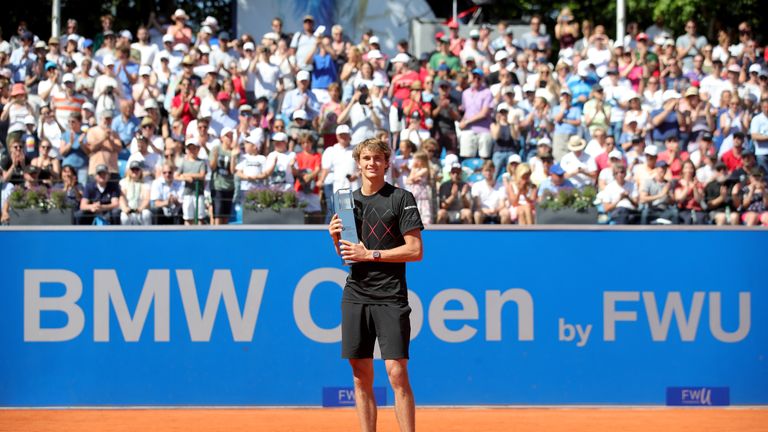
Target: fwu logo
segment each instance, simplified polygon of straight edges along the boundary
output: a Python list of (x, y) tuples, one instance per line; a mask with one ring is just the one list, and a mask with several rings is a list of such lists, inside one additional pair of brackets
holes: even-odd
[(730, 404), (729, 391), (729, 387), (667, 387), (666, 401), (668, 406), (726, 406)]

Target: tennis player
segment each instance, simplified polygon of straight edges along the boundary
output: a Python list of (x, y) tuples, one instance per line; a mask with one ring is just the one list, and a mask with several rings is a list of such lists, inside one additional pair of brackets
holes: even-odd
[(344, 259), (353, 261), (343, 294), (342, 305), (342, 357), (348, 359), (353, 369), (356, 406), (362, 432), (376, 431), (377, 408), (373, 392), (374, 371), (373, 364), (374, 343), (377, 338), (395, 397), (395, 413), (401, 431), (415, 431), (415, 403), (409, 380), (407, 366), (409, 355), (410, 326), (405, 263), (421, 260), (423, 252), (421, 232), (424, 228), (413, 195), (386, 182), (385, 177), (391, 158), (391, 148), (379, 139), (368, 139), (359, 144), (352, 152), (361, 174), (362, 186), (353, 192), (355, 208), (355, 223), (360, 243), (356, 244), (341, 240), (342, 222), (336, 213), (328, 227), (337, 252)]

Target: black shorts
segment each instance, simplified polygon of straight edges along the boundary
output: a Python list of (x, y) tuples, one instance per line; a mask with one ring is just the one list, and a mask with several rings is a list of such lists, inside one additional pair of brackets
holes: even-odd
[(221, 190), (211, 190), (211, 196), (213, 203), (213, 217), (222, 218), (231, 216), (233, 202), (234, 190), (229, 191)]
[(378, 338), (382, 359), (409, 359), (410, 323), (409, 317), (411, 310), (410, 306), (367, 304), (362, 304), (342, 302), (342, 357), (346, 359), (358, 359), (373, 358), (375, 340)]

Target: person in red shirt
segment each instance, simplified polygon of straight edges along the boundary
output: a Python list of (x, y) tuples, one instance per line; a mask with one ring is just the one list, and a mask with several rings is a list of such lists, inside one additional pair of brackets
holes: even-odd
[(736, 132), (732, 135), (733, 147), (722, 156), (722, 161), (726, 166), (729, 174), (743, 166), (742, 156), (744, 139), (745, 135), (741, 132)]
[(185, 77), (181, 81), (178, 86), (179, 91), (172, 101), (171, 108), (171, 117), (174, 119), (181, 119), (184, 126), (184, 131), (191, 120), (196, 119), (200, 105), (200, 101), (199, 97), (195, 96), (195, 92), (190, 78)]
[(320, 190), (317, 184), (317, 179), (321, 169), (321, 155), (315, 151), (315, 138), (310, 134), (306, 133), (299, 136), (299, 141), (303, 150), (296, 157), (296, 162), (298, 170), (298, 174), (294, 186), (300, 202), (306, 203), (305, 212), (321, 212), (320, 197)]
[[(608, 135), (605, 139), (604, 148), (603, 146), (604, 152), (599, 155), (595, 158), (595, 162), (597, 166), (599, 172), (611, 165), (610, 156), (609, 156), (612, 151), (616, 150), (615, 141), (614, 137), (612, 135)], [(623, 164), (623, 157), (622, 162)]]
[(668, 164), (668, 168), (666, 176), (666, 180), (675, 179), (679, 179), (681, 178), (683, 162), (689, 159), (689, 154), (685, 151), (680, 151), (680, 146), (678, 136), (672, 136), (667, 138), (665, 142), (666, 150), (662, 151), (658, 156), (658, 161), (663, 161)]
[(419, 73), (410, 69), (409, 63), (411, 59), (406, 53), (399, 53), (391, 60), (395, 67), (395, 73), (392, 80), (388, 95), (392, 99), (395, 106), (400, 107), (403, 101), (409, 98), (409, 96), (413, 82), (418, 81), (420, 84)]
[(409, 118), (413, 116), (414, 112), (418, 112), (419, 117), (421, 120), (420, 128), (426, 130), (428, 129), (424, 120), (428, 117), (431, 117), (431, 105), (428, 103), (423, 101), (422, 96), (422, 86), (420, 81), (414, 81), (411, 85), (408, 99), (404, 100), (402, 103), (402, 109), (404, 118)]

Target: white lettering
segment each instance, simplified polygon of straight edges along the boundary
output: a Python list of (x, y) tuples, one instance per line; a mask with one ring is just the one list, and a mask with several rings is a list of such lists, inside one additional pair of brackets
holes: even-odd
[(637, 321), (637, 313), (633, 311), (624, 312), (620, 311), (616, 311), (616, 303), (622, 301), (626, 302), (630, 301), (634, 302), (638, 301), (640, 296), (638, 292), (604, 291), (603, 296), (604, 322), (604, 341), (615, 341), (615, 323), (618, 321)]
[(500, 341), (502, 338), (501, 323), (502, 311), (505, 304), (510, 301), (516, 304), (518, 312), (518, 333), (517, 338), (521, 341), (532, 341), (534, 338), (534, 318), (533, 301), (531, 296), (527, 290), (517, 288), (507, 290), (503, 293), (497, 290), (491, 290), (486, 292), (486, 340), (493, 341)]
[(751, 294), (748, 292), (739, 292), (739, 323), (736, 332), (727, 332), (723, 330), (721, 320), (722, 309), (721, 306), (721, 292), (709, 292), (709, 315), (710, 330), (713, 336), (721, 342), (732, 343), (738, 342), (744, 339), (749, 333), (751, 326)]
[(653, 341), (666, 341), (672, 316), (674, 314), (682, 341), (695, 341), (701, 312), (705, 297), (705, 293), (696, 291), (693, 295), (690, 316), (686, 318), (686, 313), (685, 308), (682, 303), (680, 292), (668, 292), (661, 318), (660, 320), (654, 292), (643, 292), (642, 295), (644, 304)]
[(295, 321), (300, 331), (308, 338), (316, 342), (323, 343), (338, 343), (341, 339), (341, 324), (332, 328), (323, 328), (317, 325), (313, 319), (310, 307), (310, 302), (312, 293), (317, 286), (324, 282), (332, 282), (336, 284), (343, 290), (348, 273), (340, 269), (334, 268), (319, 268), (308, 273), (299, 281), (296, 287), (293, 298), (293, 312)]
[(132, 318), (128, 308), (115, 270), (94, 270), (94, 341), (107, 343), (110, 339), (110, 302), (113, 307), (125, 341), (130, 342), (135, 342), (139, 340), (151, 305), (154, 300), (154, 341), (169, 341), (169, 292), (170, 278), (168, 270), (149, 270), (146, 277), (135, 311)]
[[(71, 271), (55, 269), (37, 270), (25, 269), (24, 274), (24, 342), (58, 342), (71, 340), (79, 336), (84, 327), (85, 319), (82, 309), (76, 304), (82, 293), (82, 283), (79, 277)], [(67, 317), (67, 324), (60, 328), (41, 328), (40, 321), (40, 315), (42, 311), (57, 311), (64, 312)], [(64, 294), (59, 297), (41, 297), (41, 284), (60, 284), (64, 286)]]
[(239, 342), (247, 342), (252, 340), (267, 278), (268, 270), (252, 270), (242, 314), (240, 310), (239, 303), (230, 271), (218, 269), (214, 271), (207, 297), (204, 310), (201, 314), (199, 300), (192, 270), (175, 270), (182, 299), (185, 314), (192, 341), (209, 341), (221, 298), (223, 299), (233, 339)]
[[(475, 328), (465, 324), (458, 330), (454, 331), (447, 328), (445, 324), (446, 320), (476, 320), (478, 317), (478, 306), (476, 300), (469, 292), (459, 289), (448, 289), (438, 293), (433, 299), (429, 308), (429, 325), (436, 337), (444, 341), (453, 343), (464, 342), (472, 338), (478, 332)], [(458, 301), (461, 305), (461, 309), (455, 310), (446, 310), (445, 307), (448, 302), (453, 300)]]

